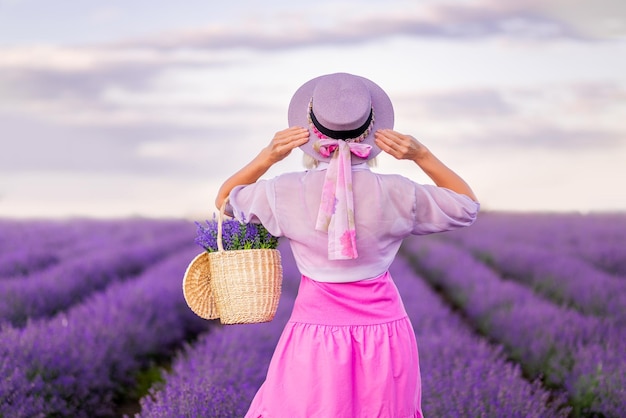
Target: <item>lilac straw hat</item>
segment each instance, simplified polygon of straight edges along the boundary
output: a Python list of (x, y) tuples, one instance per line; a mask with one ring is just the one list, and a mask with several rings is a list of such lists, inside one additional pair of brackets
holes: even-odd
[(345, 73), (336, 73), (317, 77), (307, 82), (296, 91), (291, 100), (288, 111), (288, 123), (290, 127), (295, 126), (309, 127), (310, 140), (300, 147), (305, 153), (320, 161), (329, 162), (331, 157), (320, 154), (318, 146), (319, 139), (331, 138), (370, 145), (372, 150), (367, 157), (362, 158), (352, 154), (352, 165), (373, 158), (382, 151), (374, 143), (375, 130), (393, 128), (394, 118), (393, 106), (387, 94), (375, 83), (363, 77)]

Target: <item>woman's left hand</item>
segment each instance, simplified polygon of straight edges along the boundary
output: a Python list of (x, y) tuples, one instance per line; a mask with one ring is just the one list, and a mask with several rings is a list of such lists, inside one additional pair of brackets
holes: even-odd
[(416, 162), (420, 159), (428, 155), (429, 151), (425, 146), (412, 136), (399, 133), (390, 129), (383, 129), (375, 132), (375, 142), (377, 146), (387, 153), (399, 160), (411, 160)]

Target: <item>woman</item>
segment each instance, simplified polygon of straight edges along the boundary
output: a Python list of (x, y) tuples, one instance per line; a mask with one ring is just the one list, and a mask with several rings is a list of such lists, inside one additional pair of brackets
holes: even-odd
[[(417, 346), (412, 327), (388, 270), (404, 238), (412, 234), (428, 234), (468, 226), (474, 222), (479, 208), (476, 197), (467, 183), (439, 160), (415, 138), (392, 130), (394, 117), (392, 104), (385, 92), (371, 80), (344, 73), (316, 77), (296, 90), (289, 107), (289, 128), (275, 134), (271, 142), (247, 165), (227, 180), (220, 189), (216, 201), (217, 208), (229, 196), (229, 210), (236, 218), (260, 221), (272, 234), (288, 238), (302, 276), (298, 294), (291, 317), (282, 334), (271, 361), (266, 379), (256, 395), (246, 416), (251, 418), (310, 417), (421, 417), (421, 387)], [(382, 151), (400, 159), (412, 160), (436, 185), (421, 185), (401, 176), (372, 173), (367, 163)], [(267, 170), (299, 147), (318, 165), (312, 170), (284, 174), (269, 180), (258, 180)]]

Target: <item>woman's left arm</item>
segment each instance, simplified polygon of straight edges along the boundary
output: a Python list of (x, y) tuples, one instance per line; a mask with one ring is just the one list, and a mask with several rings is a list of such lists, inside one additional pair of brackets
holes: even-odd
[(258, 155), (249, 163), (226, 180), (219, 189), (215, 202), (217, 208), (219, 209), (224, 201), (229, 195), (232, 189), (237, 186), (251, 184), (257, 181), (271, 166), (287, 157), (293, 149), (304, 144), (308, 141), (309, 135), (308, 129), (299, 127), (292, 127), (276, 133), (269, 145), (262, 149)]
[(474, 193), (468, 184), (456, 173), (436, 157), (431, 151), (412, 136), (399, 133), (390, 129), (385, 129), (376, 131), (375, 136), (376, 144), (383, 150), (397, 159), (404, 159), (414, 161), (433, 181), (436, 186), (443, 187), (453, 191), (457, 193), (465, 195), (476, 202), (478, 201)]

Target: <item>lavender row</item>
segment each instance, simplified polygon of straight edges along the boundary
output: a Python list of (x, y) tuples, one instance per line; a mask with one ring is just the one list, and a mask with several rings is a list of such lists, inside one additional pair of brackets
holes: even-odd
[(529, 285), (538, 292), (552, 299), (556, 302), (569, 305), (587, 314), (616, 317), (622, 321), (626, 320), (626, 280), (620, 279), (594, 267), (587, 262), (570, 254), (551, 253), (538, 246), (526, 244), (510, 243), (503, 245), (501, 240), (483, 236), (479, 239), (466, 239), (463, 244), (479, 257), (508, 277)]
[(43, 270), (58, 263), (60, 261), (58, 256), (52, 251), (27, 248), (20, 248), (0, 255), (0, 279), (25, 276), (37, 271)]
[(407, 312), (413, 324), (418, 341), (423, 388), (423, 411), (425, 416), (444, 417), (476, 416), (487, 417), (566, 417), (570, 409), (561, 405), (567, 400), (562, 396), (557, 396), (542, 388), (538, 381), (530, 383), (524, 379), (519, 366), (506, 361), (501, 348), (493, 346), (474, 334), (462, 320), (454, 314), (415, 272), (406, 260), (400, 258), (395, 261), (390, 270), (404, 301)]
[(69, 259), (84, 255), (89, 252), (98, 251), (104, 247), (126, 244), (170, 234), (177, 230), (188, 228), (188, 222), (180, 220), (132, 219), (110, 220), (80, 220), (66, 221), (0, 221), (0, 235), (4, 244), (0, 252), (0, 279), (25, 276), (50, 267)]
[(626, 237), (626, 213), (580, 215), (575, 213), (569, 214), (505, 213), (484, 213), (470, 229), (456, 231), (446, 236), (463, 241), (468, 240), (474, 241), (481, 240), (504, 242), (508, 244), (520, 243), (537, 246), (551, 253), (564, 255), (568, 254), (585, 260), (596, 267), (626, 280), (626, 248), (623, 244)]
[(72, 218), (63, 220), (37, 219), (0, 219), (0, 251), (4, 253), (13, 249), (34, 246), (40, 248), (61, 248), (74, 245), (76, 241), (88, 238), (89, 232), (98, 235), (103, 234), (109, 236), (130, 231), (134, 235), (138, 230), (151, 229), (156, 225), (173, 225), (187, 222), (177, 219), (168, 220), (164, 219), (137, 218), (117, 219), (106, 219)]
[(115, 284), (62, 314), (50, 319), (30, 322), (27, 327), (20, 329), (5, 326), (0, 335), (0, 374), (3, 378), (0, 382), (0, 416), (13, 418), (53, 416), (92, 417), (112, 416), (117, 395), (134, 384), (134, 375), (155, 356), (167, 355), (186, 338), (205, 329), (209, 323), (195, 316), (185, 304), (181, 289), (181, 282), (185, 267), (198, 251), (196, 247), (187, 247), (153, 266), (136, 279)]
[(124, 279), (138, 274), (144, 269), (170, 252), (188, 243), (193, 235), (191, 224), (185, 224), (185, 228), (180, 228), (164, 236), (153, 237), (149, 235), (144, 239), (129, 245), (117, 246), (104, 243), (99, 251), (86, 254), (24, 278), (17, 278), (0, 281), (0, 298), (4, 301), (0, 306), (0, 322), (8, 322), (17, 326), (23, 326), (29, 319), (50, 316), (79, 302), (87, 296), (104, 288), (112, 282)]
[(283, 269), (283, 282), (281, 298), (275, 318), (271, 322), (259, 324), (229, 325), (206, 333), (192, 346), (187, 346), (177, 357), (170, 372), (165, 372), (165, 384), (152, 388), (149, 395), (141, 399), (142, 412), (134, 417), (226, 417), (243, 416), (264, 379), (274, 348), (291, 312), (300, 277), (289, 249), (282, 242), (280, 247)]
[[(22, 247), (26, 246), (30, 243), (40, 243), (41, 246), (62, 246), (67, 243), (71, 242), (72, 235), (67, 234), (74, 228), (71, 226), (83, 222), (78, 220), (67, 221), (31, 220), (0, 219), (0, 252), (4, 253), (18, 247)], [(75, 238), (79, 237), (74, 235)]]
[(70, 246), (74, 242), (83, 242), (86, 232), (89, 228), (96, 229), (100, 232), (99, 228), (90, 221), (81, 221), (75, 220), (71, 222), (63, 221), (25, 220), (0, 220), (0, 278), (23, 276), (55, 264), (59, 262), (58, 250)]
[(623, 391), (626, 386), (626, 367), (622, 357), (626, 349), (626, 330), (607, 318), (587, 317), (576, 311), (563, 308), (538, 297), (529, 289), (517, 283), (503, 280), (492, 270), (472, 257), (469, 253), (452, 245), (425, 240), (415, 239), (408, 242), (405, 251), (432, 284), (443, 289), (445, 293), (464, 313), (480, 331), (504, 345), (509, 356), (521, 363), (527, 374), (533, 377), (543, 376), (547, 384), (565, 388), (575, 413), (602, 413), (608, 416), (623, 416), (626, 412), (626, 398)]

